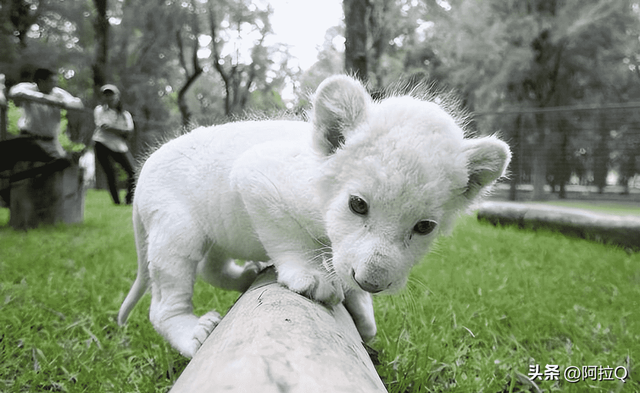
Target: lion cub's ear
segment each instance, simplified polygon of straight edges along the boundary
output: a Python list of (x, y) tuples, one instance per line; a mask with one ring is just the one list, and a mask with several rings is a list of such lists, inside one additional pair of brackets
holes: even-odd
[(464, 196), (471, 199), (478, 195), (485, 187), (489, 186), (496, 180), (504, 175), (511, 158), (511, 153), (508, 145), (504, 142), (492, 136), (476, 139), (471, 139), (467, 140), (468, 146), (465, 148), (467, 156), (467, 164), (469, 176), (466, 190)]
[(312, 118), (314, 128), (313, 141), (314, 147), (320, 154), (327, 155), (334, 153), (344, 142), (350, 132), (360, 124), (366, 120), (371, 98), (361, 83), (350, 77), (343, 75), (338, 75), (327, 78), (321, 83), (316, 92), (313, 103)]

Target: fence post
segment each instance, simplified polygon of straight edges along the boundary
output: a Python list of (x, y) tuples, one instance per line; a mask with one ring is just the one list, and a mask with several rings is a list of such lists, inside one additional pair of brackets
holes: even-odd
[(326, 392), (373, 393), (386, 391), (367, 352), (364, 347), (350, 315), (342, 305), (329, 308), (312, 301), (277, 284), (275, 271), (271, 268), (263, 272), (248, 291), (244, 293), (208, 338), (173, 386), (171, 393), (202, 392)]

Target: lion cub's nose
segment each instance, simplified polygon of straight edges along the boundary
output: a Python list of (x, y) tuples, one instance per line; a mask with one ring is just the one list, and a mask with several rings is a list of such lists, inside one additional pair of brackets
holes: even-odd
[(391, 286), (391, 283), (378, 282), (374, 280), (369, 280), (366, 278), (358, 276), (353, 268), (351, 271), (351, 275), (353, 279), (358, 285), (362, 289), (367, 292), (375, 294), (380, 292), (386, 289)]

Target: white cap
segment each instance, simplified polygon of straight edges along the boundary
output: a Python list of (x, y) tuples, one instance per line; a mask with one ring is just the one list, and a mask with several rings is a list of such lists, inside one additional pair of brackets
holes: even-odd
[(100, 88), (100, 91), (103, 95), (106, 91), (110, 91), (117, 95), (120, 95), (120, 92), (118, 88), (114, 85), (110, 84), (106, 84)]

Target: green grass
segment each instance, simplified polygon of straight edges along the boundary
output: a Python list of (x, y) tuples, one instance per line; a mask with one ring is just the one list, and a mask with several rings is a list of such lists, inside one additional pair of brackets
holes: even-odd
[[(379, 351), (379, 372), (391, 392), (500, 392), (535, 391), (525, 380), (530, 365), (558, 364), (561, 372), (559, 381), (537, 381), (545, 391), (640, 391), (637, 362), (640, 355), (640, 254), (629, 254), (620, 249), (543, 231), (533, 232), (480, 224), (472, 216), (463, 218), (451, 237), (441, 239), (433, 253), (415, 268), (407, 290), (398, 295), (375, 297), (379, 334), (371, 346)], [(0, 391), (137, 392), (166, 392), (187, 364), (152, 328), (147, 317), (149, 299), (147, 295), (132, 313), (126, 327), (119, 328), (115, 321), (116, 313), (135, 275), (136, 265), (130, 207), (112, 205), (106, 192), (88, 191), (84, 223), (17, 232), (7, 227), (8, 211), (0, 208)], [(583, 381), (573, 384), (563, 381), (562, 370), (568, 366), (626, 366), (630, 374), (625, 385), (617, 381)], [(219, 291), (198, 281), (195, 302), (198, 314), (213, 308), (224, 312), (234, 303), (238, 293)]]
[(638, 360), (640, 353), (640, 254), (627, 254), (624, 250), (587, 241), (569, 238), (547, 231), (532, 232), (509, 228), (499, 228), (476, 222), (473, 216), (461, 220), (451, 237), (441, 239), (435, 252), (413, 271), (409, 289), (400, 297), (380, 297), (376, 299), (379, 333), (375, 347), (381, 350), (383, 359), (379, 371), (394, 392), (437, 391), (484, 392), (529, 391), (530, 386), (523, 379), (529, 372), (529, 366), (538, 364), (543, 372), (546, 365), (559, 365), (560, 372), (569, 366), (625, 366), (631, 376), (624, 385), (617, 381), (536, 381), (546, 391), (580, 392), (585, 391), (640, 391)]
[[(23, 232), (13, 231), (8, 225), (8, 209), (0, 209), (0, 321), (0, 392), (47, 391), (92, 392), (165, 392), (188, 362), (170, 348), (149, 324), (147, 316), (149, 301), (148, 295), (135, 309), (125, 327), (118, 327), (115, 318), (119, 307), (135, 276), (136, 262), (130, 207), (112, 205), (106, 192), (88, 191), (83, 225), (62, 225)], [(196, 301), (199, 313), (211, 308), (227, 310), (237, 298), (237, 294), (217, 290), (198, 282)]]

